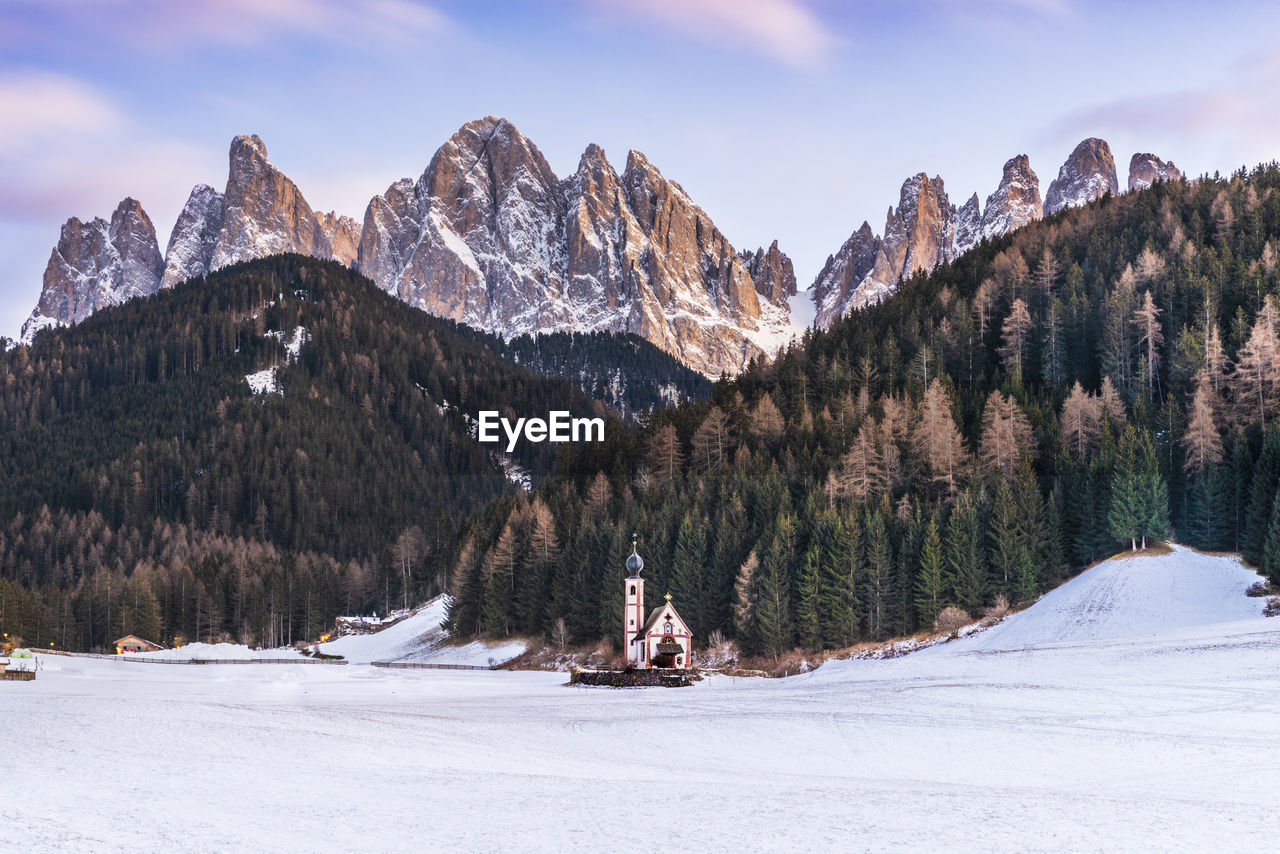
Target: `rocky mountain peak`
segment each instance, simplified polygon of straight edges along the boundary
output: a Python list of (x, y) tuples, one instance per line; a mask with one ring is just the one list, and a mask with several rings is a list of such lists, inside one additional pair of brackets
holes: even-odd
[(168, 288), (193, 277), (206, 275), (221, 233), (223, 195), (207, 184), (198, 184), (192, 190), (171, 232), (165, 258), (165, 266), (161, 287)]
[(333, 259), (349, 267), (354, 267), (357, 261), (362, 225), (350, 216), (337, 214), (334, 210), (326, 213), (316, 213), (316, 219), (330, 245)]
[(1114, 160), (1109, 146), (1104, 140), (1097, 138), (1087, 138), (1078, 144), (1061, 167), (1057, 178), (1050, 185), (1044, 201), (1044, 214), (1048, 216), (1070, 207), (1083, 205), (1108, 193), (1117, 193), (1119, 189)]
[(1027, 155), (1019, 154), (1004, 163), (1000, 185), (987, 199), (982, 218), (982, 238), (991, 239), (1006, 234), (1030, 222), (1041, 218), (1043, 214), (1038, 177), (1032, 169)]
[(954, 256), (962, 254), (981, 240), (982, 236), (982, 214), (978, 195), (975, 191), (963, 205), (956, 210), (954, 218)]
[(855, 293), (873, 269), (880, 246), (880, 239), (876, 236), (868, 223), (864, 221), (859, 229), (852, 234), (835, 254), (829, 257), (814, 283), (813, 290), (816, 311), (815, 321), (822, 328), (828, 328), (834, 320), (846, 313), (853, 303)]
[(152, 222), (138, 201), (132, 198), (126, 198), (119, 203), (108, 222), (98, 217), (87, 223), (75, 217), (68, 219), (61, 229), (59, 240), (52, 252), (44, 274), (42, 291), (38, 304), (22, 327), (21, 340), (29, 343), (37, 331), (47, 327), (77, 323), (99, 308), (117, 305), (135, 297), (155, 293), (159, 288), (164, 268)]
[(739, 254), (754, 284), (756, 292), (770, 302), (783, 308), (787, 308), (789, 297), (797, 294), (797, 285), (792, 261), (787, 255), (779, 250), (777, 239), (767, 249), (759, 248), (753, 253), (744, 250)]
[(758, 283), (739, 254), (677, 184), (668, 180), (639, 152), (630, 152), (620, 177), (598, 145), (587, 146), (573, 175), (560, 182), (538, 149), (508, 121), (491, 116), (463, 126), (438, 150), (418, 182), (399, 181), (369, 202), (359, 250), (359, 269), (383, 288), (428, 311), (506, 335), (557, 330), (636, 332), (704, 373), (737, 372), (779, 334), (786, 309), (757, 299), (757, 286), (774, 293), (795, 285), (784, 254), (763, 252)]
[(207, 269), (214, 270), (233, 263), (283, 252), (295, 252), (321, 258), (331, 258), (330, 245), (311, 208), (294, 183), (268, 161), (266, 146), (257, 135), (244, 135), (233, 138), (230, 148), (228, 181), (223, 195), (221, 232)]
[(1129, 190), (1146, 189), (1158, 181), (1178, 181), (1184, 177), (1182, 171), (1177, 168), (1172, 161), (1165, 161), (1151, 153), (1136, 153), (1131, 157), (1127, 186)]

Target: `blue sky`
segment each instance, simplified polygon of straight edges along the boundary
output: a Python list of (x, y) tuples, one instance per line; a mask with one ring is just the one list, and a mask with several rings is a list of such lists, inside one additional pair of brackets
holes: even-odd
[(276, 164), (297, 182), (313, 207), (362, 217), (368, 198), (398, 178), (419, 175), (436, 148), (465, 121), (489, 114), (507, 116), (539, 146), (558, 175), (570, 173), (588, 142), (600, 143), (619, 170), (634, 147), (686, 188), (736, 246), (753, 248), (777, 238), (794, 260), (802, 289), (864, 218), (879, 233), (904, 177), (923, 170), (943, 177), (954, 202), (993, 191), (1006, 158), (1027, 152), (1044, 190), (1075, 143), (1092, 134), (1110, 141), (1124, 182), (1131, 153), (1150, 150), (1196, 175), (1280, 157), (1280, 3), (1095, 3), (1078, 0), (536, 0), (495, 3), (398, 0), (0, 0), (0, 333), (13, 337), (39, 296), (41, 275), (65, 218), (107, 216), (124, 195), (138, 197), (157, 225), (162, 247), (192, 184), (225, 184), (229, 139), (240, 132), (262, 135)]

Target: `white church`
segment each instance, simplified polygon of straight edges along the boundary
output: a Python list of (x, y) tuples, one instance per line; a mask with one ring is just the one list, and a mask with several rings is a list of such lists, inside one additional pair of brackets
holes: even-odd
[(684, 669), (692, 666), (692, 633), (671, 602), (671, 594), (666, 594), (664, 604), (654, 610), (646, 621), (645, 617), (644, 582), (640, 575), (645, 563), (638, 553), (633, 535), (633, 551), (626, 561), (627, 577), (624, 581), (624, 646), (627, 666), (638, 668), (669, 668)]

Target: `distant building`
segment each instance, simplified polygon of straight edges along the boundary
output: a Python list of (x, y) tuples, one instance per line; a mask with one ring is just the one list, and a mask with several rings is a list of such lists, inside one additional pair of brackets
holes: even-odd
[(164, 648), (157, 644), (133, 635), (128, 635), (115, 641), (116, 654), (121, 654), (158, 651)]
[(644, 582), (640, 575), (645, 563), (638, 553), (633, 537), (633, 552), (626, 562), (628, 575), (624, 582), (624, 644), (627, 666), (641, 668), (689, 668), (692, 664), (692, 633), (671, 602), (671, 594), (666, 594), (664, 604), (655, 609), (646, 622), (644, 600)]

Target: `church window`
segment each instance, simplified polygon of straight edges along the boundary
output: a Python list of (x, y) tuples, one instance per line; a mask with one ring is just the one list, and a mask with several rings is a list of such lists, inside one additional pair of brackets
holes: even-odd
[(630, 590), (630, 595), (635, 595), (636, 593), (636, 587), (635, 585), (631, 585)]

